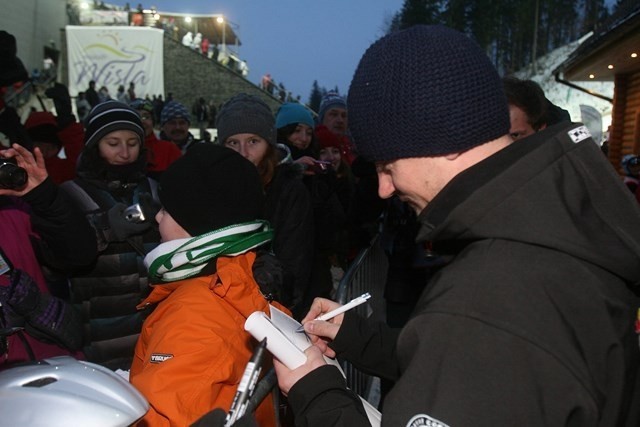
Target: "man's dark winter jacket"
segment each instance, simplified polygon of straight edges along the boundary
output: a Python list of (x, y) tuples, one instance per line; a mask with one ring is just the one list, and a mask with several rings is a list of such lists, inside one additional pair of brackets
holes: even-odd
[[(422, 295), (410, 321), (399, 334), (380, 325), (371, 325), (353, 315), (348, 315), (332, 347), (341, 355), (367, 371), (398, 381), (385, 399), (382, 426), (446, 425), (455, 427), (508, 425), (533, 426), (640, 426), (639, 346), (633, 325), (638, 307), (637, 291), (640, 280), (640, 209), (591, 138), (584, 139), (578, 124), (562, 124), (515, 143), (455, 177), (419, 216), (422, 226), (419, 239), (433, 241), (435, 250), (454, 257), (432, 280)], [(339, 414), (337, 425), (359, 425), (362, 415), (335, 383), (318, 391), (304, 378), (290, 390), (290, 402), (297, 403), (299, 425), (322, 425), (322, 416), (314, 408), (327, 407), (327, 399)]]

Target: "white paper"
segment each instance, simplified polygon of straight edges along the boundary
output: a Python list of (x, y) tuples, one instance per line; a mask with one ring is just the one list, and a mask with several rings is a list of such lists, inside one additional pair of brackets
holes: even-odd
[[(270, 306), (271, 317), (260, 311), (253, 312), (247, 319), (244, 326), (246, 331), (259, 341), (267, 337), (267, 349), (279, 360), (290, 369), (295, 369), (306, 362), (305, 350), (313, 344), (304, 332), (297, 332), (301, 325), (300, 323), (275, 307)], [(381, 423), (381, 413), (367, 401), (360, 397), (372, 427), (379, 427)], [(336, 366), (344, 377), (345, 375), (337, 360), (325, 357), (326, 363)]]

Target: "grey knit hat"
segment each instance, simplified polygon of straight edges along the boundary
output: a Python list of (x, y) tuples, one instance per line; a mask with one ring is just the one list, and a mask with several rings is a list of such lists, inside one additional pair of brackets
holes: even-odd
[(276, 138), (275, 119), (271, 110), (266, 103), (256, 96), (241, 93), (234, 96), (225, 102), (216, 116), (216, 126), (218, 134), (218, 141), (222, 144), (231, 136), (236, 134), (247, 133), (255, 134), (263, 138), (270, 144), (275, 146), (276, 142)]
[(139, 137), (141, 144), (144, 142), (145, 134), (139, 113), (128, 105), (114, 100), (109, 100), (95, 106), (91, 111), (85, 121), (85, 146), (88, 147), (98, 143), (104, 137), (111, 132), (121, 130), (129, 130), (134, 132)]
[(348, 95), (350, 129), (358, 152), (372, 161), (387, 161), (404, 158), (442, 155), (466, 150), (498, 138), (508, 133), (510, 126), (508, 106), (500, 77), (487, 56), (477, 44), (463, 34), (443, 26), (430, 26), (420, 25), (385, 36), (370, 46), (361, 59), (351, 83)]

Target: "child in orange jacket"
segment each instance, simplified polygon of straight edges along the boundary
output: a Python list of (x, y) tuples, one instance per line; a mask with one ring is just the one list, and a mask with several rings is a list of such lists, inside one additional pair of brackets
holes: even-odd
[[(252, 265), (255, 259), (255, 249), (271, 240), (272, 232), (268, 223), (261, 220), (263, 209), (262, 187), (256, 168), (239, 154), (224, 147), (207, 144), (198, 144), (170, 166), (161, 177), (159, 193), (163, 208), (156, 216), (163, 242), (144, 258), (154, 285), (153, 290), (140, 307), (156, 304), (155, 310), (145, 321), (136, 349), (129, 380), (149, 399), (151, 409), (138, 424), (144, 426), (187, 426), (214, 408), (229, 409), (255, 343), (243, 327), (246, 318), (258, 309), (269, 314), (269, 303), (262, 293), (252, 274)], [(259, 426), (276, 426), (276, 411), (273, 400), (269, 396), (257, 408), (255, 415)]]

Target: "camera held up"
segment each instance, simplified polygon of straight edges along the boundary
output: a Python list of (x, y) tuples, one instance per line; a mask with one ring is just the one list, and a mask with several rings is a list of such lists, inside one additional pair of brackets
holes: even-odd
[(140, 223), (144, 222), (147, 218), (140, 204), (136, 203), (126, 208), (123, 213), (125, 219), (130, 222), (136, 223)]
[(131, 205), (124, 210), (122, 214), (126, 220), (131, 223), (136, 223), (153, 222), (154, 219), (161, 207), (159, 203), (153, 199), (152, 194), (147, 193), (140, 194), (138, 203)]
[(25, 185), (27, 181), (28, 177), (27, 173), (25, 169), (17, 166), (15, 159), (10, 158), (6, 159), (0, 158), (0, 189), (10, 189), (15, 190)]

